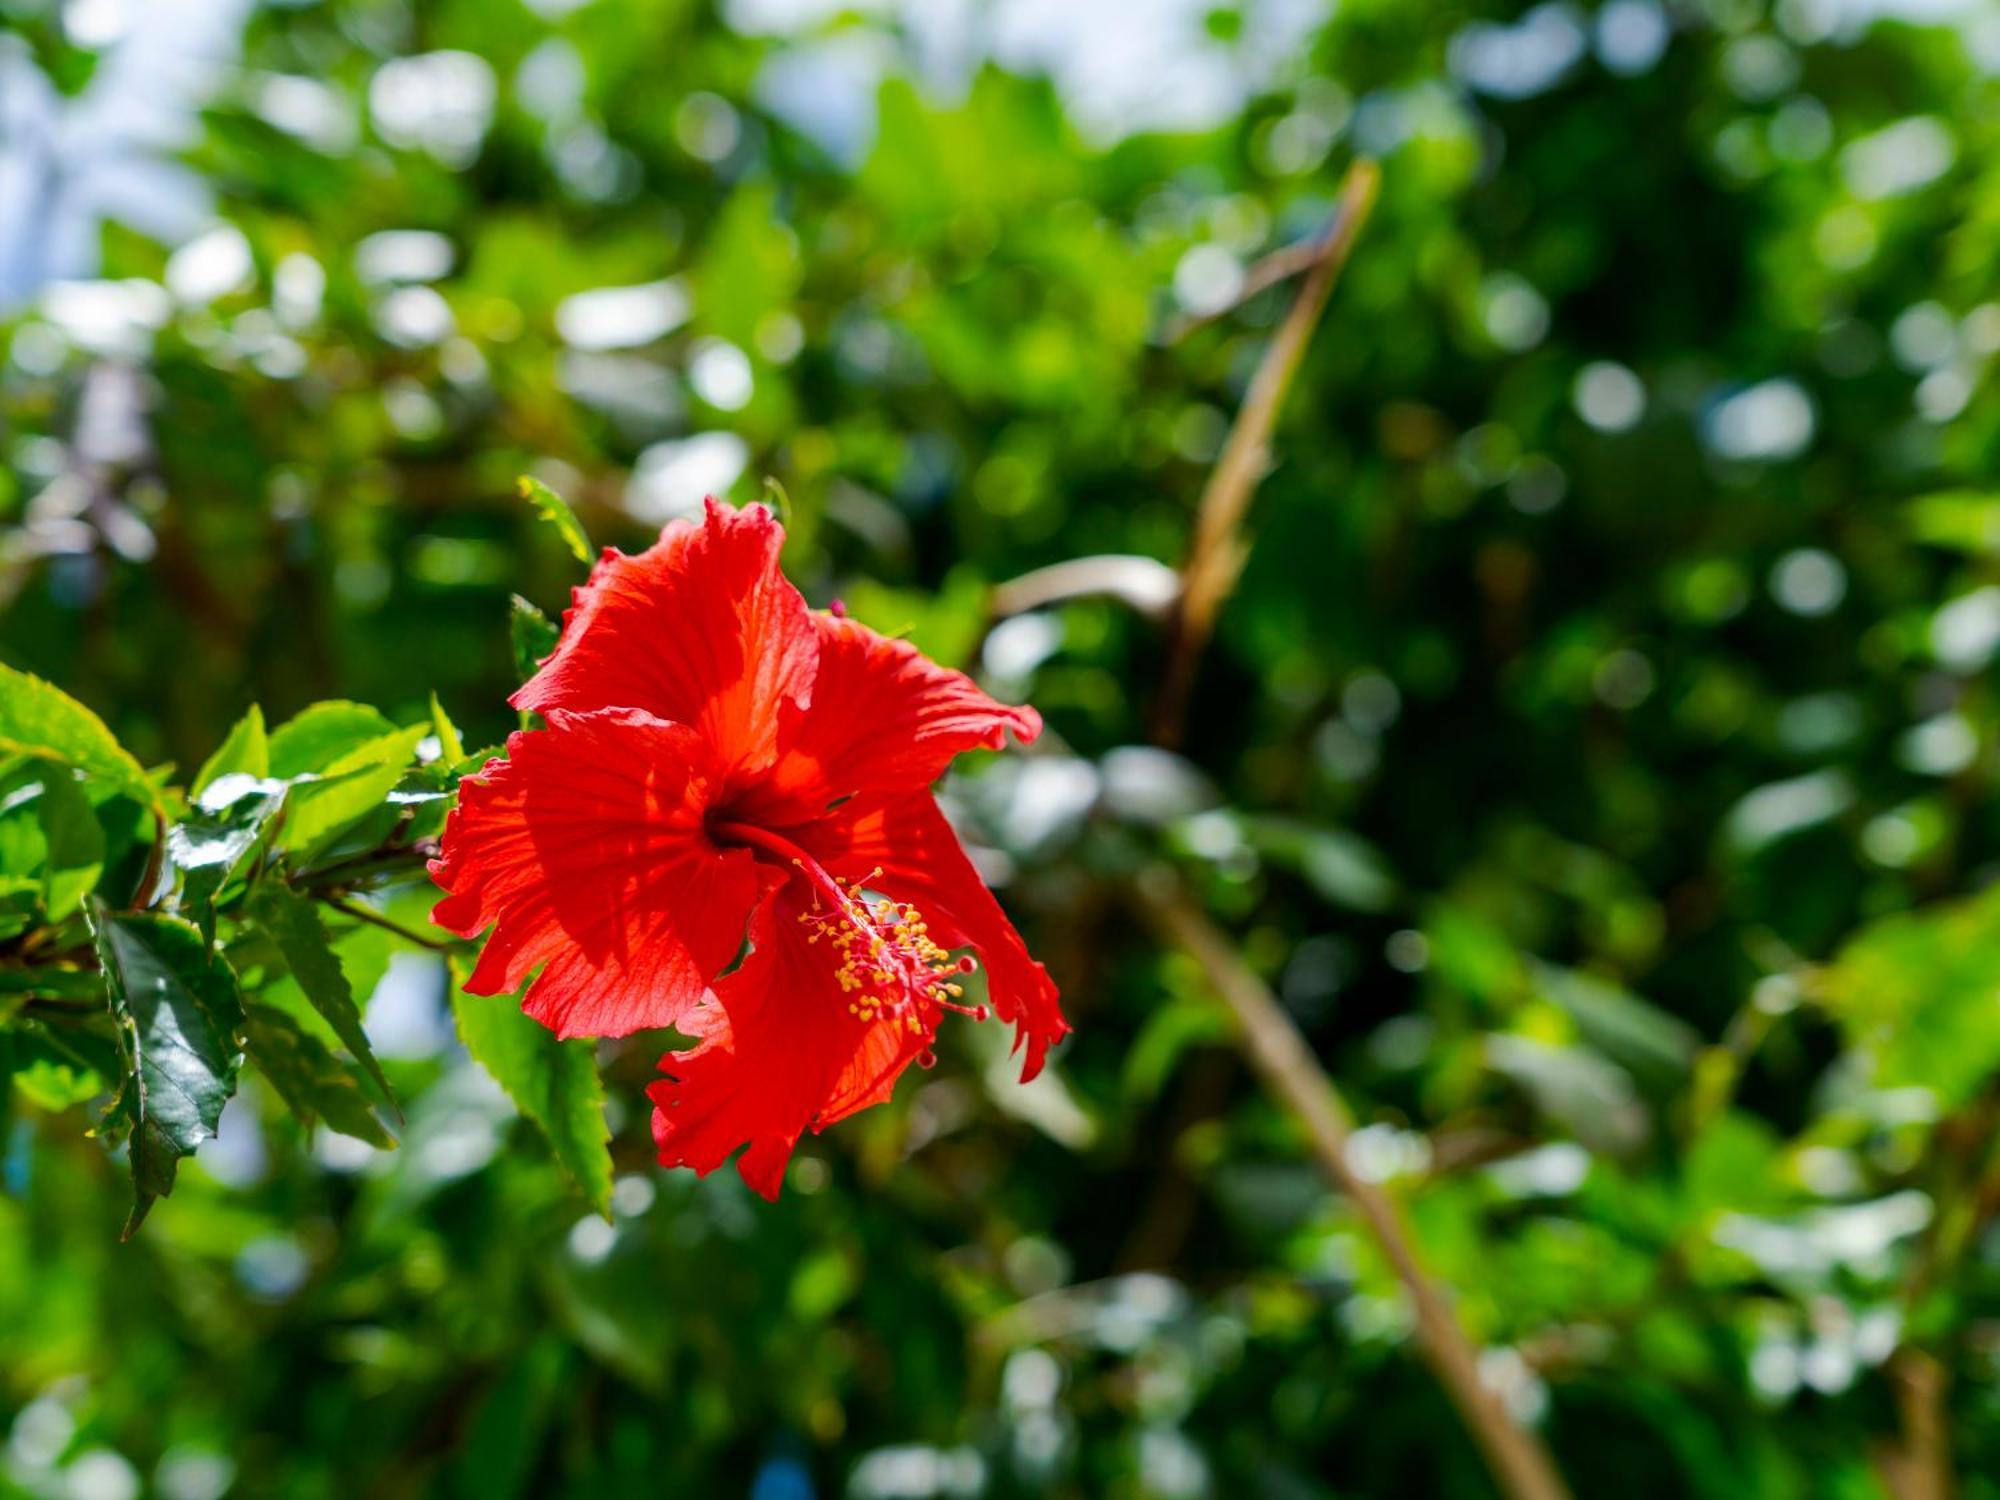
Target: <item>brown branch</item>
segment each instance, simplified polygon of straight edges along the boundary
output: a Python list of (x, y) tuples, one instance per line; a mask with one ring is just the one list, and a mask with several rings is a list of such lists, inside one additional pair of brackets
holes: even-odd
[(1200, 500), (1193, 540), (1182, 570), (1183, 588), (1171, 635), (1168, 664), (1154, 723), (1154, 741), (1170, 747), (1179, 742), (1197, 664), (1221, 607), (1234, 586), (1248, 548), (1239, 535), (1249, 502), (1265, 471), (1276, 418), (1324, 307), (1374, 204), (1380, 180), (1379, 166), (1365, 158), (1350, 168), (1341, 190), (1338, 208), (1324, 235), (1316, 243), (1316, 254), (1291, 307), (1265, 351)]
[(1235, 295), (1222, 305), (1195, 313), (1186, 313), (1169, 322), (1161, 333), (1162, 343), (1177, 342), (1195, 330), (1235, 310), (1270, 288), (1312, 269), (1326, 254), (1326, 238), (1322, 234), (1306, 241), (1283, 247), (1266, 255), (1249, 267)]
[(1875, 1464), (1885, 1490), (1895, 1500), (1950, 1500), (1955, 1491), (1947, 1416), (1949, 1377), (1941, 1364), (1931, 1356), (1907, 1345), (1892, 1357), (1885, 1370), (1894, 1392), (1901, 1432), (1900, 1441), (1878, 1443), (1874, 1453)]
[(1262, 979), (1246, 965), (1226, 936), (1188, 902), (1170, 890), (1154, 890), (1143, 880), (1136, 890), (1141, 913), (1165, 939), (1195, 960), (1235, 1017), (1247, 1057), (1273, 1095), (1305, 1128), (1320, 1167), (1351, 1203), (1412, 1301), (1418, 1346), (1482, 1452), (1502, 1493), (1512, 1500), (1569, 1500), (1569, 1491), (1541, 1441), (1517, 1423), (1479, 1375), (1477, 1355), (1445, 1292), (1422, 1265), (1413, 1233), (1397, 1203), (1380, 1186), (1354, 1173), (1346, 1154), (1352, 1121), (1333, 1085), (1306, 1042)]

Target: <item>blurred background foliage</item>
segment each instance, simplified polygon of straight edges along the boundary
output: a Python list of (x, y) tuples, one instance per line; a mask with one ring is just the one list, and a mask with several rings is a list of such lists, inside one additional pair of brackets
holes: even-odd
[[(2000, 648), (2000, 20), (1953, 0), (1556, 0), (1525, 9), (1449, 0), (833, 3), (816, 0), (0, 0), (0, 656), (93, 704), (145, 762), (199, 766), (244, 709), (353, 698), (415, 723), (434, 690), (475, 746), (510, 729), (509, 594), (559, 609), (578, 568), (512, 489), (530, 471), (571, 497), (596, 540), (635, 548), (711, 490), (745, 502), (781, 485), (801, 586), (1041, 707), (1052, 733), (951, 781), (948, 799), (1079, 1026), (1043, 1083), (1014, 1087), (988, 1027), (948, 1032), (938, 1068), (801, 1153), (780, 1204), (650, 1165), (641, 1044), (603, 1049), (617, 1179), (601, 1219), (452, 1035), (443, 963), (364, 926), (341, 942), (409, 1119), (396, 1151), (299, 1130), (254, 1080), (134, 1243), (117, 1243), (129, 1191), (72, 1079), (17, 1071), (0, 1160), (0, 1490), (32, 1496), (570, 1495), (1307, 1497), (1492, 1494), (1474, 1450), (1419, 1364), (1397, 1285), (1238, 1059), (1201, 972), (1141, 928), (1120, 891), (1145, 866), (1173, 864), (1307, 1032), (1360, 1119), (1351, 1161), (1404, 1197), (1500, 1388), (1586, 1495), (1869, 1497), (1894, 1487), (1923, 1369), (1966, 1496), (2000, 1496), (2000, 1238), (1990, 1231), (2000, 976), (1995, 657)], [(995, 619), (995, 584), (1086, 554), (1181, 560), (1197, 495), (1288, 289), (1241, 298), (1247, 267), (1323, 226), (1342, 170), (1360, 154), (1382, 161), (1383, 195), (1294, 386), (1250, 523), (1255, 550), (1202, 666), (1180, 750), (1147, 741), (1163, 637), (1142, 613), (1098, 597)]]

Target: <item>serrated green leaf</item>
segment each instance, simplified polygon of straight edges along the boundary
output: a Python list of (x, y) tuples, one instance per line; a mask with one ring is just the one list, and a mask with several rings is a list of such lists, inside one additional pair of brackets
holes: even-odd
[(106, 725), (93, 711), (44, 680), (0, 663), (0, 749), (56, 759), (119, 787), (153, 811), (162, 811), (161, 795), (137, 760), (121, 746)]
[(510, 602), (510, 635), (517, 678), (524, 682), (535, 674), (543, 660), (555, 650), (560, 637), (559, 627), (534, 605), (519, 595), (513, 595)]
[(273, 880), (258, 884), (247, 904), (247, 915), (272, 940), (303, 993), (379, 1089), (381, 1098), (394, 1107), (394, 1094), (367, 1039), (348, 976), (331, 947), (327, 932), (310, 900)]
[(305, 1033), (287, 1013), (272, 1006), (253, 1004), (246, 1008), (248, 1054), (292, 1112), (308, 1127), (320, 1120), (334, 1130), (383, 1149), (394, 1149), (396, 1141), (375, 1114), (365, 1093), (341, 1062), (315, 1038)]
[(292, 790), (287, 820), (280, 841), (287, 850), (307, 850), (337, 834), (359, 820), (378, 810), (402, 779), (428, 726), (395, 730), (351, 748), (328, 765), (319, 779), (300, 783)]
[(158, 913), (114, 913), (94, 901), (90, 908), (92, 930), (113, 1013), (118, 1022), (128, 1078), (119, 1106), (130, 1129), (130, 1160), (135, 1202), (123, 1233), (129, 1239), (156, 1199), (172, 1191), (179, 1161), (215, 1134), (224, 1104), (234, 1092), (241, 1057), (236, 1036), (244, 1017), (234, 974), (190, 923)]
[(394, 732), (397, 727), (374, 707), (342, 700), (332, 700), (311, 705), (270, 734), (268, 742), (268, 775), (287, 779), (310, 773), (325, 773), (339, 760), (365, 744)]
[(204, 762), (190, 787), (190, 795), (198, 800), (208, 786), (223, 775), (239, 773), (260, 779), (270, 776), (270, 749), (261, 707), (253, 703), (244, 716), (237, 721), (216, 751)]
[(519, 481), (520, 494), (544, 520), (553, 526), (573, 555), (588, 566), (595, 556), (590, 541), (575, 513), (565, 500), (542, 482), (530, 476), (522, 476)]
[(432, 731), (440, 744), (439, 760), (446, 767), (454, 766), (465, 757), (463, 742), (456, 727), (444, 710), (435, 692), (430, 695), (430, 708)]
[(539, 1127), (563, 1166), (598, 1212), (608, 1214), (613, 1175), (603, 1093), (592, 1043), (582, 1040), (565, 1042), (521, 1010), (518, 997), (469, 996), (462, 989), (462, 975), (453, 967), (452, 1002), (458, 1033), (471, 1056), (482, 1064), (525, 1115)]
[(54, 923), (72, 915), (99, 880), (105, 859), (106, 839), (88, 796), (67, 766), (50, 766), (38, 803), (38, 818), (48, 847), (42, 889), (47, 916)]

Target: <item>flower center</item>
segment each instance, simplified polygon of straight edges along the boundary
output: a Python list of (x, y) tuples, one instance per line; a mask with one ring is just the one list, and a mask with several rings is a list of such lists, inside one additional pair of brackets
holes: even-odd
[(795, 917), (807, 930), (808, 944), (828, 943), (837, 983), (848, 999), (848, 1012), (865, 1023), (887, 1018), (918, 1034), (929, 1028), (933, 1006), (985, 1020), (988, 1008), (960, 1003), (964, 988), (957, 980), (976, 966), (970, 957), (955, 958), (931, 937), (926, 920), (914, 904), (896, 901), (869, 889), (869, 882), (882, 876), (879, 868), (857, 881), (835, 877), (797, 845), (777, 834), (748, 824), (712, 821), (708, 831), (718, 842), (743, 846), (774, 855), (799, 872), (814, 890), (813, 906)]

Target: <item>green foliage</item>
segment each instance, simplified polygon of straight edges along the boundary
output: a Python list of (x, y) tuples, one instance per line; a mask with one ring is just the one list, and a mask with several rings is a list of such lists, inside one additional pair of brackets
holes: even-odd
[[(0, 1490), (183, 1494), (217, 1461), (241, 1494), (667, 1494), (1363, 1497), (1494, 1493), (1413, 1347), (1395, 1275), (1242, 1064), (1199, 970), (1129, 920), (1132, 881), (1167, 865), (1275, 990), (1358, 1118), (1355, 1158), (1401, 1199), (1512, 1407), (1536, 1418), (1580, 1497), (1879, 1497), (1917, 1359), (1933, 1360), (1963, 1500), (1998, 1494), (1994, 869), (2000, 868), (1999, 444), (2000, 87), (1971, 11), (1794, 4), (1225, 6), (1103, 54), (1018, 46), (935, 86), (980, 40), (939, 48), (926, 8), (328, 2), (258, 8), (172, 162), (120, 158), (116, 180), (201, 178), (221, 236), (181, 258), (126, 225), (77, 219), (58, 256), (0, 224), (0, 288), (47, 265), (66, 280), (0, 314), (0, 657), (0, 1169)], [(653, 1167), (643, 1092), (665, 1038), (560, 1047), (505, 1001), (457, 994), (421, 872), (456, 783), (518, 724), (505, 697), (550, 652), (588, 540), (636, 552), (709, 489), (742, 502), (785, 494), (788, 569), (815, 606), (837, 601), (1046, 716), (1033, 754), (969, 758), (947, 797), (1079, 1028), (1026, 1090), (985, 1027), (954, 1027), (890, 1102), (807, 1140), (778, 1205)], [(1199, 665), (1181, 744), (1155, 743), (1152, 714), (1171, 631), (1113, 586), (996, 620), (1010, 582), (1056, 562), (1184, 558), (1212, 460), (1296, 281), (1223, 305), (1260, 265), (1323, 229), (1342, 172), (1362, 153), (1382, 161), (1382, 199), (1301, 362), (1240, 538), (1248, 561)], [(149, 1056), (124, 1057), (92, 906), (169, 985), (126, 1006), (160, 1032), (229, 975), (245, 1013), (224, 1038), (193, 1011), (199, 1055), (252, 1073), (189, 1160), (162, 1119), (130, 1160), (175, 1190), (121, 1249), (132, 1192), (87, 1133), (131, 1131)], [(33, 60), (58, 112), (119, 71), (72, 6), (14, 6), (0, 72), (71, 204), (95, 204), (89, 142), (9, 70)], [(1127, 53), (1147, 60), (1149, 96), (1216, 107), (1165, 132), (1117, 133), (1105, 98)], [(1184, 30), (1201, 50), (1187, 74), (1151, 61)], [(522, 502), (527, 471), (575, 503)]]
[(2000, 887), (1966, 901), (1886, 918), (1869, 925), (1848, 941), (1818, 975), (1812, 989), (1841, 1023), (1856, 1057), (1874, 1085), (1883, 1089), (1915, 1088), (1933, 1094), (1938, 1112), (1958, 1110), (2000, 1070)]
[(48, 682), (0, 662), (0, 750), (47, 757), (95, 775), (148, 806), (157, 806), (159, 796), (137, 760), (127, 752), (95, 713)]
[(467, 995), (455, 977), (450, 997), (458, 1035), (471, 1056), (479, 1062), (542, 1133), (559, 1162), (595, 1210), (609, 1218), (612, 1187), (612, 1168), (602, 1089), (591, 1043), (581, 1040), (564, 1042), (521, 1010), (519, 998)]
[(241, 1056), (237, 1036), (244, 1019), (234, 975), (193, 926), (166, 915), (110, 912), (100, 905), (93, 910), (91, 925), (126, 1068), (125, 1088), (112, 1107), (114, 1122), (128, 1134), (134, 1205), (123, 1232), (130, 1237), (158, 1198), (172, 1191), (179, 1161), (216, 1133), (224, 1104), (234, 1090)]
[(382, 1099), (393, 1104), (393, 1092), (367, 1039), (349, 981), (331, 947), (317, 911), (308, 899), (280, 883), (261, 882), (248, 902), (246, 915), (273, 943), (314, 1009), (321, 1015), (373, 1081)]
[[(306, 1125), (322, 1119), (329, 1127), (382, 1149), (394, 1149), (395, 1141), (375, 1115), (367, 1097), (345, 1066), (280, 1008), (252, 1004), (246, 1010), (246, 1034), (251, 1057), (294, 1114)], [(363, 1042), (363, 1054), (374, 1068)]]
[(544, 521), (553, 527), (573, 556), (589, 567), (595, 556), (584, 528), (567, 502), (545, 484), (530, 476), (524, 476), (518, 481), (521, 495)]
[(253, 703), (208, 759), (204, 761), (189, 788), (190, 797), (199, 802), (208, 787), (222, 776), (234, 774), (246, 775), (261, 780), (271, 774), (269, 744), (261, 708)]

